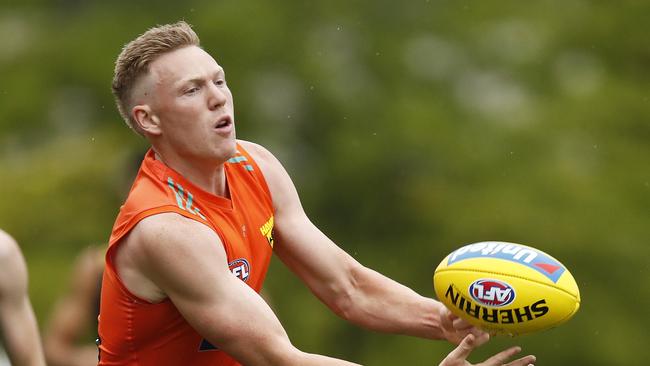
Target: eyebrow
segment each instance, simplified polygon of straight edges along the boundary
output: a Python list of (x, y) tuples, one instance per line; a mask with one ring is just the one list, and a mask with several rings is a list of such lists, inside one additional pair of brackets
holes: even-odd
[[(195, 84), (200, 84), (204, 82), (204, 77), (200, 76), (194, 76), (186, 79), (183, 79), (178, 82), (178, 85)], [(221, 75), (225, 76), (225, 73), (223, 68), (219, 68), (213, 75), (214, 76)]]

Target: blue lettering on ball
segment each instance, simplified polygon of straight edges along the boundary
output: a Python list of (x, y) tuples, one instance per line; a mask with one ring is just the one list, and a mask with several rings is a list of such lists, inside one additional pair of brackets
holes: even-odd
[(451, 253), (447, 264), (450, 265), (466, 259), (477, 258), (496, 258), (519, 263), (535, 270), (550, 279), (555, 284), (566, 270), (564, 266), (560, 263), (544, 253), (533, 248), (511, 243), (490, 241), (471, 244), (464, 246)]

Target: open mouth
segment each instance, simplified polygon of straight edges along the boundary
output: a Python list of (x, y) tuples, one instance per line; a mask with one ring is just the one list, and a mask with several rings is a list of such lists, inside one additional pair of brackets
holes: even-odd
[(218, 129), (226, 128), (232, 125), (232, 120), (230, 116), (223, 116), (223, 117), (219, 119), (215, 125), (215, 128)]

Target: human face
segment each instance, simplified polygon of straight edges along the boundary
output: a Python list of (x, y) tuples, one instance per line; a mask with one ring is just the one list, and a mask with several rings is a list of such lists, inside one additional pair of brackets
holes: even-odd
[(164, 54), (151, 63), (148, 83), (151, 94), (149, 98), (151, 117), (157, 128), (152, 129), (154, 133), (151, 142), (164, 159), (199, 160), (196, 162), (222, 163), (234, 155), (236, 151), (234, 120), (233, 99), (226, 82), (223, 68), (204, 50), (195, 46), (189, 46)]

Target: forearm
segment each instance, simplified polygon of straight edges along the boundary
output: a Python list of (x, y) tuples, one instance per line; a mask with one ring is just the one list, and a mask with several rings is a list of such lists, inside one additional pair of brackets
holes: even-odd
[(354, 363), (343, 360), (316, 354), (303, 352), (292, 346), (288, 349), (282, 350), (277, 348), (266, 352), (262, 351), (245, 360), (239, 360), (247, 365), (254, 366), (354, 366), (359, 364)]
[(347, 366), (360, 365), (346, 361), (332, 358), (320, 355), (313, 354), (303, 353), (299, 360), (298, 359), (296, 363), (292, 363), (292, 365), (301, 366)]
[[(248, 287), (241, 281), (228, 273), (223, 282), (230, 291), (229, 297), (219, 297), (220, 301), (201, 301), (201, 299), (176, 299), (176, 304), (183, 315), (194, 328), (211, 343), (217, 346), (243, 364), (254, 366), (318, 366), (323, 365), (342, 366), (355, 365), (349, 362), (324, 356), (302, 352), (293, 345), (279, 320), (262, 298)], [(233, 314), (239, 315), (234, 318)]]
[(444, 307), (441, 303), (433, 299), (424, 297), (407, 287), (368, 268), (359, 266), (351, 271), (352, 282), (350, 291), (339, 300), (335, 311), (346, 320), (365, 328), (377, 331), (409, 335), (425, 338), (436, 339), (444, 338), (441, 326), (441, 312)]
[(248, 332), (247, 336), (235, 338), (224, 342), (214, 337), (214, 344), (219, 344), (222, 349), (230, 354), (243, 364), (251, 366), (352, 366), (358, 364), (317, 354), (303, 352), (294, 346), (278, 321), (274, 317), (270, 319), (261, 317), (251, 323), (256, 328), (256, 332)]
[(359, 366), (361, 365), (343, 360), (316, 354), (303, 352), (292, 346), (291, 346), (283, 351), (275, 349), (270, 353), (274, 354), (270, 357), (261, 358), (253, 362), (243, 362), (247, 365), (256, 366), (330, 366)]

